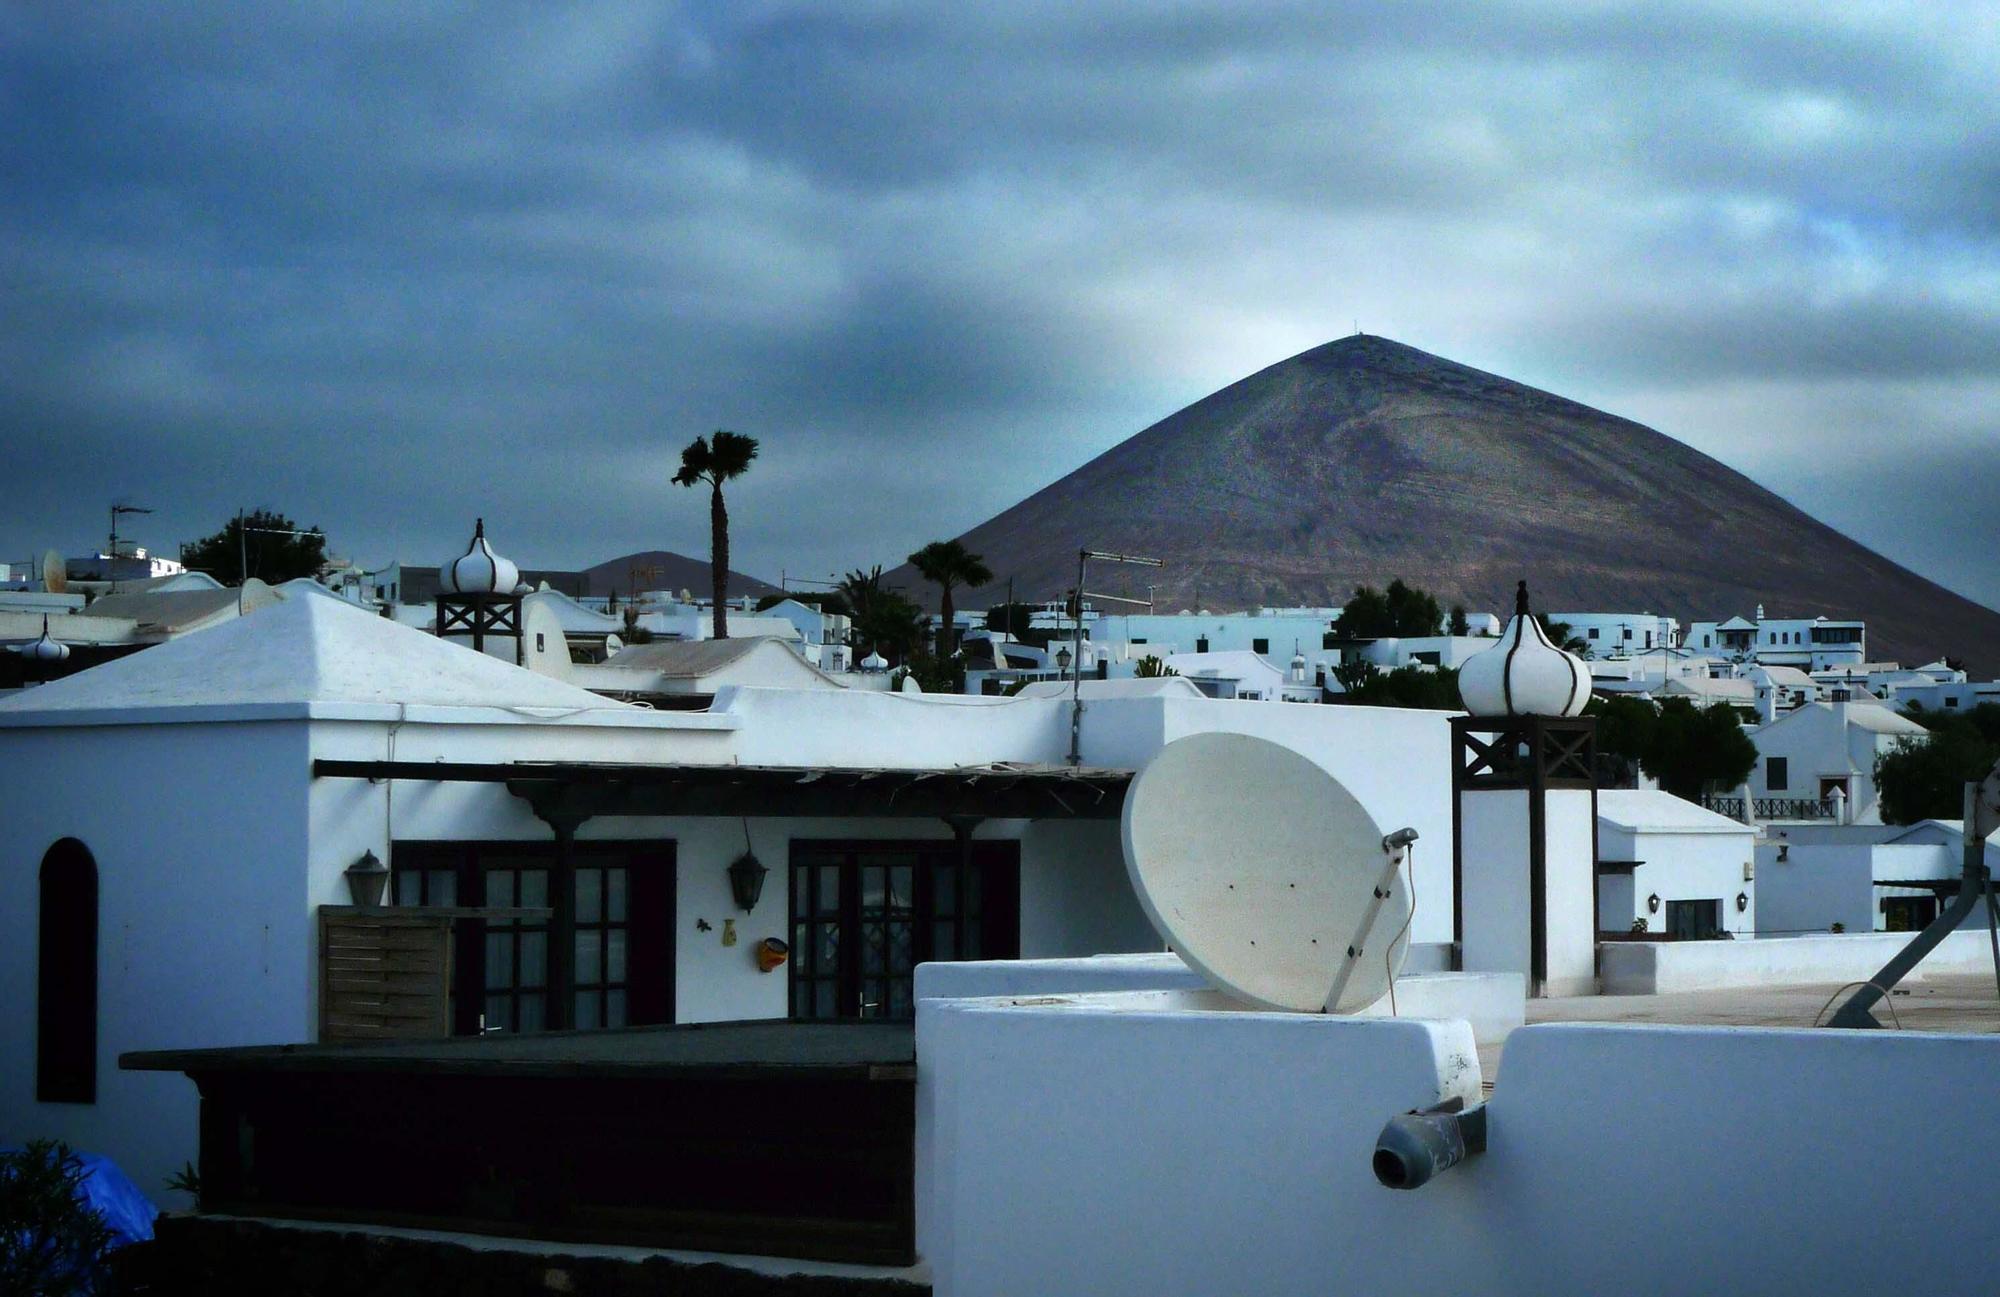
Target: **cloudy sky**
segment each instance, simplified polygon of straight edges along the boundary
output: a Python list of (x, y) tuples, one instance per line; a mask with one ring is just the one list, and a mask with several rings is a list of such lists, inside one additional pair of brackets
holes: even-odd
[(736, 566), (776, 580), (882, 561), (972, 525), (1190, 400), (1358, 326), (1642, 420), (1728, 462), (1821, 517), (1951, 587), (2000, 606), (2000, 6), (1989, 5), (1609, 4), (911, 4), (519, 5), (274, 3), (153, 6), (15, 0), (0, 18), (0, 559), (100, 543), (113, 498), (154, 506), (138, 537), (168, 553), (243, 506), (271, 505), (331, 531), (334, 549), (370, 565), (448, 557), (483, 512), (505, 552), (532, 566), (571, 566), (650, 546), (706, 553), (705, 502), (668, 484), (682, 444), (718, 426), (761, 437), (765, 456), (734, 495)]

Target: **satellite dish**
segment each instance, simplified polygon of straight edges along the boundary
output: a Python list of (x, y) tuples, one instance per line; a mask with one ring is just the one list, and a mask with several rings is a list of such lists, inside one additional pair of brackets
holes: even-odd
[(45, 592), (53, 594), (68, 592), (66, 566), (60, 555), (53, 548), (45, 551), (41, 561), (42, 584)]
[(1371, 816), (1339, 782), (1296, 751), (1246, 735), (1205, 732), (1168, 743), (1134, 780), (1123, 807), (1122, 838), (1130, 878), (1149, 920), (1171, 948), (1220, 990), (1255, 1007), (1278, 1010), (1352, 1012), (1381, 999), (1406, 955), (1411, 904), (1402, 866), (1412, 830), (1385, 837)]

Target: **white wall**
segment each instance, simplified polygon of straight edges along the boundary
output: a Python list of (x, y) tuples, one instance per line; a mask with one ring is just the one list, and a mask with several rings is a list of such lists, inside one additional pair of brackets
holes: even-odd
[(1871, 845), (1790, 847), (1787, 860), (1779, 861), (1777, 843), (1757, 847), (1756, 913), (1759, 936), (1829, 933), (1836, 922), (1848, 933), (1873, 932), (1878, 918), (1873, 880)]
[[(195, 1155), (197, 1103), (193, 1084), (179, 1075), (119, 1071), (117, 1057), (127, 1051), (301, 1040), (311, 1035), (309, 983), (299, 952), (310, 947), (310, 916), (304, 898), (306, 726), (295, 723), (84, 728), (74, 730), (0, 729), (0, 766), (13, 779), (35, 771), (36, 796), (14, 801), (0, 843), (0, 886), (12, 900), (0, 913), (0, 1144), (50, 1136), (113, 1157), (154, 1200), (167, 1201), (163, 1179)], [(42, 1104), (35, 1101), (38, 878), (42, 856), (56, 840), (74, 836), (95, 857), (99, 883), (97, 1100), (93, 1105)]]
[(1343, 1202), (1375, 1189), (1367, 1152), (1387, 1115), (1455, 1094), (1476, 1102), (1480, 1077), (1473, 1039), (1464, 1024), (1238, 1012), (1185, 1013), (1062, 1007), (1010, 1008), (1004, 1002), (929, 1000), (918, 1003), (920, 1149), (928, 1154), (918, 1233), (940, 1295), (1329, 1292), (1329, 1261), (1374, 1247), (1367, 1223), (1342, 1213)]
[[(1994, 1266), (1983, 1248), (1935, 1242), (1984, 1237), (2000, 1122), (1954, 1122), (1941, 1155), (1939, 1120), (1982, 1092), (2000, 1067), (2000, 1037), (1564, 1024), (1515, 1031), (1488, 1108), (1489, 1151), (1412, 1193), (1380, 1188), (1368, 1167), (1376, 1135), (1389, 1116), (1453, 1092), (1476, 1098), (1478, 1071), (1464, 1038), (1437, 1024), (1240, 1013), (1123, 1012), (1073, 1005), (926, 1000), (919, 1007), (920, 1240), (941, 1297), (981, 1294), (1338, 1293), (1693, 1293), (1987, 1294)], [(1886, 1220), (1923, 1220), (1927, 1246), (1882, 1244)]]
[[(1871, 978), (1911, 941), (1911, 933), (1852, 933), (1762, 938), (1750, 941), (1608, 942), (1601, 951), (1602, 992), (1611, 995), (1646, 995), (1745, 987), (1844, 983)], [(1968, 927), (1949, 934), (1911, 974), (1916, 979), (1943, 973), (1992, 973), (1993, 965), (1986, 932)]]
[(1461, 870), (1463, 926), (1460, 965), (1467, 971), (1513, 972), (1528, 977), (1532, 969), (1531, 903), (1529, 853), (1529, 794), (1522, 790), (1490, 790), (1466, 792), (1460, 810), (1463, 839)]
[(1013, 825), (1021, 839), (1021, 955), (1025, 959), (1061, 956), (1161, 950), (1163, 941), (1148, 921), (1132, 889), (1123, 857), (1118, 821), (1038, 821)]
[[(1605, 860), (1641, 860), (1624, 888), (1610, 888), (1611, 876), (1600, 880), (1600, 921), (1606, 931), (1625, 932), (1637, 918), (1647, 918), (1650, 933), (1667, 931), (1667, 903), (1676, 900), (1718, 900), (1723, 930), (1742, 937), (1758, 932), (1758, 880), (1743, 878), (1745, 865), (1754, 863), (1754, 833), (1746, 827), (1741, 833), (1682, 833), (1627, 830), (1601, 823), (1598, 849)], [(1647, 909), (1647, 897), (1657, 894), (1663, 901), (1657, 914)], [(1747, 896), (1747, 908), (1739, 912), (1734, 899), (1739, 893)]]
[[(1594, 909), (1595, 825), (1593, 794), (1589, 790), (1557, 789), (1546, 792), (1545, 841), (1547, 995), (1586, 995), (1595, 991), (1597, 916)], [(1468, 859), (1474, 852), (1470, 838), (1465, 849)]]

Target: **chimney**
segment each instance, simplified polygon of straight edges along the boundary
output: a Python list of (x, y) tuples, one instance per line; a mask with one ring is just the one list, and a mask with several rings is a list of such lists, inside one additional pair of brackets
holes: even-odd
[(1765, 612), (1763, 604), (1759, 603), (1755, 607), (1753, 620), (1761, 624), (1765, 619)]

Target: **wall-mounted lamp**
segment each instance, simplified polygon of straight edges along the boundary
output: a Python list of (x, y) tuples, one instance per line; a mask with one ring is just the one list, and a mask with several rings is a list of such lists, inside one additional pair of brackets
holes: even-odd
[(1776, 859), (1780, 862), (1789, 862), (1789, 843), (1782, 843), (1778, 846)]
[(1735, 897), (1736, 910), (1740, 913), (1746, 911), (1749, 903), (1749, 899), (1746, 893), (1740, 892)]
[(766, 875), (770, 871), (751, 853), (747, 851), (732, 862), (727, 870), (733, 897), (740, 908), (747, 912), (752, 911), (760, 898)]
[(1648, 895), (1647, 902), (1648, 912), (1657, 913), (1661, 906), (1661, 897), (1656, 893)]
[(358, 860), (344, 871), (353, 904), (361, 909), (372, 909), (379, 906), (383, 897), (389, 870), (370, 849)]

